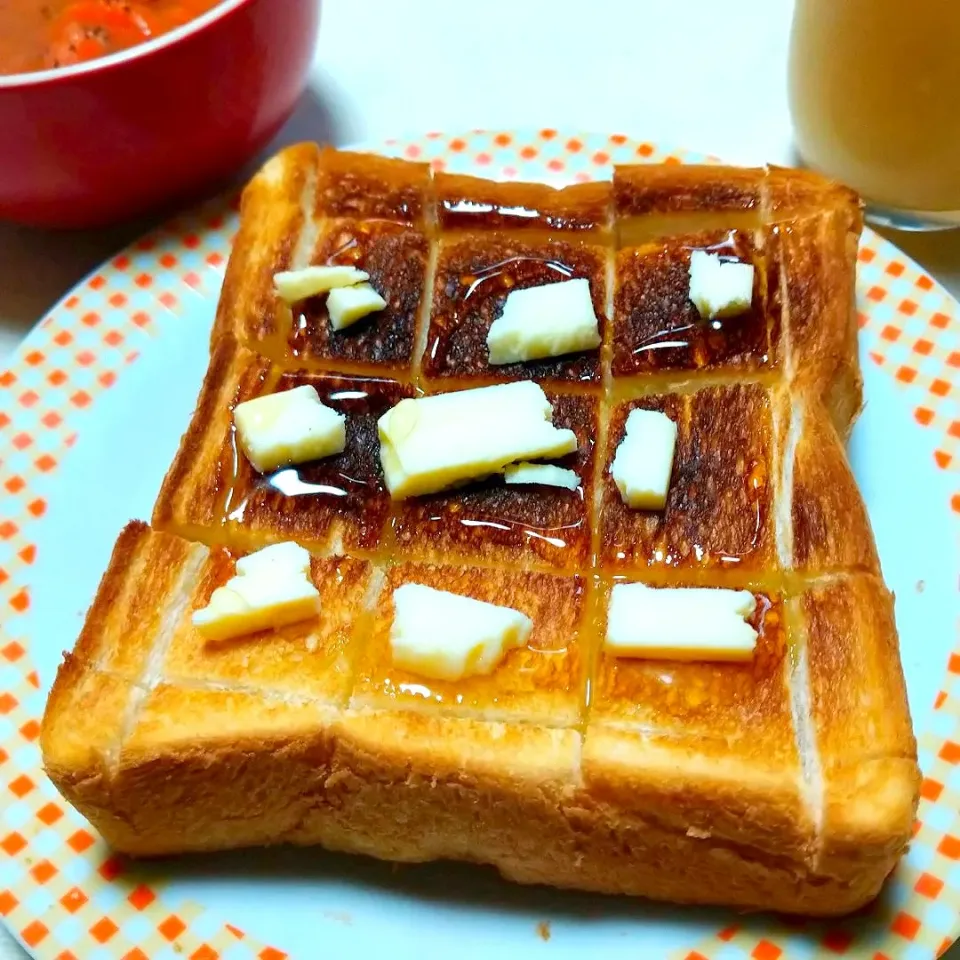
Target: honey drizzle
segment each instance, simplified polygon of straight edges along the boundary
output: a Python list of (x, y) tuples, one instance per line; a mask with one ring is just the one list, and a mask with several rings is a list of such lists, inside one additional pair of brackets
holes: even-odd
[[(656, 392), (689, 393), (712, 386), (755, 382), (763, 384), (774, 383), (779, 379), (772, 373), (763, 373), (748, 377), (728, 372), (683, 371), (679, 380), (669, 373), (660, 378), (650, 376), (616, 380), (609, 376), (607, 364), (603, 386), (598, 390), (596, 385), (565, 382), (556, 384), (546, 383), (558, 394), (595, 396), (600, 393), (597, 453), (594, 465), (594, 518), (598, 518), (602, 495), (602, 480), (606, 465), (601, 455), (605, 447), (609, 410), (613, 403)], [(599, 547), (600, 525), (595, 523), (591, 532), (591, 557), (589, 569), (582, 569), (566, 564), (559, 566), (534, 559), (529, 562), (530, 569), (551, 573), (572, 572), (587, 575), (599, 569)], [(382, 526), (380, 544), (372, 551), (351, 551), (365, 557), (382, 559), (396, 549), (395, 524), (397, 517), (393, 504)], [(703, 573), (703, 568), (694, 571), (652, 567), (641, 571), (651, 582), (675, 583)], [(209, 542), (223, 542), (248, 548), (271, 538), (260, 534), (244, 535), (241, 530), (227, 532), (223, 538), (205, 537)], [(478, 382), (452, 379), (426, 383), (427, 389), (444, 391), (478, 386)], [(495, 568), (503, 566), (496, 561), (481, 561), (467, 553), (451, 553), (447, 558), (450, 562)], [(612, 313), (613, 284), (609, 277), (613, 265), (611, 256), (607, 262), (607, 308)], [(713, 570), (714, 574), (728, 582), (743, 582), (735, 571)], [(327, 555), (335, 552), (328, 542), (310, 544), (314, 549)], [(335, 373), (332, 369), (316, 369), (320, 364), (310, 364), (311, 372)], [(381, 368), (364, 368), (356, 372), (367, 375), (374, 371), (382, 372)], [(601, 351), (610, 350), (610, 338), (605, 338)], [(336, 372), (350, 374), (344, 365), (339, 365)], [(280, 375), (274, 370), (274, 379)]]
[(763, 217), (758, 207), (745, 210), (708, 211), (680, 211), (672, 213), (652, 213), (617, 217), (617, 249), (623, 249), (642, 246), (651, 243), (685, 235), (710, 231), (754, 231), (763, 224)]
[[(492, 375), (491, 377), (463, 378), (457, 377), (425, 378), (421, 380), (419, 387), (423, 394), (438, 394), (501, 384), (507, 382)], [(548, 392), (564, 396), (594, 397), (602, 401), (604, 392), (602, 385), (594, 383), (551, 379), (553, 378), (543, 377), (536, 380)]]
[(400, 366), (392, 367), (383, 363), (348, 361), (311, 355), (290, 354), (288, 345), (285, 341), (279, 349), (272, 345), (262, 343), (253, 345), (257, 352), (278, 369), (280, 374), (301, 372), (370, 379), (390, 379), (404, 385), (412, 385), (414, 376)]
[[(758, 652), (750, 664), (754, 681), (758, 676), (779, 674), (784, 696), (789, 695), (788, 670), (792, 653), (786, 621), (787, 598), (781, 590), (769, 586), (739, 584), (740, 589), (747, 589), (755, 595), (756, 609), (748, 621), (758, 634)], [(693, 735), (699, 740), (704, 735), (700, 732), (692, 735), (689, 728), (673, 720), (669, 722), (621, 718), (610, 716), (593, 719), (590, 715), (587, 726), (594, 723), (606, 729), (618, 730), (636, 735), (666, 737), (689, 741)], [(591, 671), (593, 686), (599, 683), (601, 665), (603, 661), (607, 603), (612, 589), (616, 584), (630, 582), (628, 578), (621, 575), (595, 577), (597, 594), (592, 632), (595, 638), (595, 648)], [(638, 662), (656, 663), (665, 674), (678, 667), (682, 669), (696, 664), (684, 661), (659, 660)], [(711, 583), (697, 583), (697, 586), (716, 586)], [(679, 696), (682, 692), (678, 687), (675, 692)]]
[(577, 230), (545, 227), (541, 228), (520, 228), (513, 226), (498, 228), (480, 228), (476, 229), (460, 228), (444, 229), (439, 231), (442, 241), (452, 243), (464, 240), (474, 239), (478, 236), (491, 236), (521, 244), (537, 244), (566, 243), (572, 245), (583, 245), (613, 248), (613, 239), (610, 229), (603, 227), (586, 230)]
[[(773, 372), (753, 373), (684, 371), (615, 379), (610, 372), (614, 328), (613, 303), (615, 279), (614, 247), (625, 245), (642, 234), (630, 232), (641, 225), (650, 237), (706, 230), (715, 227), (742, 229), (757, 226), (756, 210), (722, 215), (694, 214), (638, 217), (635, 224), (618, 222), (618, 235), (614, 239), (605, 231), (579, 231), (573, 235), (557, 231), (518, 230), (505, 232), (530, 243), (542, 239), (604, 241), (607, 248), (607, 314), (609, 331), (601, 347), (602, 380), (597, 451), (594, 466), (595, 494), (598, 508), (606, 462), (602, 458), (610, 408), (616, 402), (656, 393), (687, 393), (710, 387), (754, 382), (768, 387), (782, 382), (782, 377)], [(597, 654), (602, 613), (599, 608), (605, 592), (602, 585), (624, 577), (601, 576), (598, 569), (599, 523), (592, 530), (591, 561), (587, 569), (542, 567), (548, 573), (576, 572), (589, 579), (587, 621), (584, 627), (592, 657)], [(439, 241), (432, 238), (423, 301), (418, 318), (413, 372), (408, 378), (396, 371), (389, 371), (394, 379), (422, 386), (421, 360), (427, 344)], [(665, 584), (690, 581), (692, 575), (702, 584), (744, 583), (744, 578), (732, 570), (702, 569), (675, 571), (668, 568), (644, 570), (644, 579)], [(762, 590), (800, 589), (823, 578), (823, 574), (796, 574), (777, 571), (750, 580), (750, 589)], [(404, 560), (395, 555), (396, 542), (393, 533), (393, 507), (385, 520), (380, 546), (364, 555), (373, 562), (388, 565)], [(310, 371), (367, 376), (385, 372), (382, 366), (332, 364), (314, 361), (300, 362), (296, 366)], [(422, 385), (430, 391), (479, 386), (482, 381), (451, 379)], [(556, 393), (597, 395), (596, 387), (566, 382), (549, 385)], [(589, 663), (584, 681), (582, 728), (587, 723), (594, 663)], [(482, 568), (503, 569), (505, 565), (471, 558), (450, 556), (449, 561)], [(281, 349), (268, 356), (280, 370), (294, 369)], [(469, 235), (468, 230), (444, 231), (444, 240)], [(262, 535), (249, 535), (244, 545), (248, 548), (263, 540)], [(670, 230), (663, 235), (656, 230), (658, 222), (668, 223)], [(226, 538), (236, 543), (241, 537), (232, 534)], [(789, 324), (784, 322), (784, 337), (788, 334)], [(542, 569), (535, 563), (530, 569)]]
[[(432, 559), (428, 552), (418, 550), (415, 544), (407, 551), (400, 554), (395, 532), (395, 524), (400, 515), (392, 509), (384, 526), (382, 543), (374, 550), (367, 553), (363, 556), (388, 565), (408, 562), (465, 567), (473, 569), (496, 571), (541, 573), (557, 576), (576, 576), (589, 577), (593, 571), (592, 564), (584, 568), (569, 562), (560, 565), (543, 560), (534, 555), (525, 557), (521, 566), (507, 564), (502, 561), (469, 554), (452, 547), (440, 560)], [(525, 524), (515, 522), (511, 525), (528, 530), (536, 529)], [(350, 556), (361, 556), (362, 551), (351, 550)]]
[(776, 372), (768, 371), (743, 372), (731, 370), (705, 370), (682, 370), (674, 374), (639, 375), (614, 379), (609, 400), (613, 405), (644, 397), (663, 394), (689, 395), (712, 387), (726, 387), (755, 384), (764, 387), (771, 388), (781, 383), (783, 379)]

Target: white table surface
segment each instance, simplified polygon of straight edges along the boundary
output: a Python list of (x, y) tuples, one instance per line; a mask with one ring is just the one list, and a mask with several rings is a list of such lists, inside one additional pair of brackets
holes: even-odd
[[(318, 52), (309, 91), (278, 142), (315, 138), (342, 145), (438, 130), (539, 127), (619, 133), (716, 154), (733, 163), (789, 162), (793, 159), (784, 76), (792, 0), (743, 0), (722, 4), (704, 0), (491, 0), (466, 4), (437, 0), (325, 0)], [(101, 231), (55, 234), (0, 225), (0, 367), (31, 327), (86, 273), (151, 224), (143, 221)], [(960, 295), (960, 230), (946, 234), (891, 237), (956, 295)], [(0, 960), (23, 960), (24, 956), (0, 929)]]

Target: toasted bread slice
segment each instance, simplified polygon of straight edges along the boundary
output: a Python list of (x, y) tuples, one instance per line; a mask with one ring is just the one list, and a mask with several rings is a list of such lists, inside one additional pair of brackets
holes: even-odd
[[(123, 533), (76, 647), (62, 666), (48, 703), (41, 744), (50, 778), (118, 850), (142, 856), (291, 841), (405, 861), (451, 858), (494, 864), (509, 879), (678, 901), (825, 915), (848, 913), (875, 896), (909, 839), (919, 780), (893, 617), (869, 523), (842, 445), (861, 404), (852, 285), (861, 207), (851, 193), (812, 174), (776, 169), (661, 166), (618, 168), (612, 182), (562, 189), (431, 173), (426, 165), (301, 145), (274, 157), (249, 185), (212, 336), (210, 365), (193, 417), (155, 505), (152, 528), (135, 522)], [(497, 476), (428, 496), (392, 501), (381, 469), (376, 420), (404, 397), (533, 378), (545, 387), (555, 425), (573, 429), (579, 448), (560, 463), (578, 476), (576, 488), (507, 485)], [(737, 587), (755, 594), (756, 651), (746, 664), (617, 659), (603, 646), (610, 590), (625, 579), (662, 587)], [(534, 622), (527, 645), (508, 651), (492, 674), (439, 682), (396, 667), (388, 643), (396, 588), (415, 582), (517, 609)], [(307, 546), (321, 603), (318, 618), (219, 644), (203, 639), (190, 619), (233, 574), (238, 556), (284, 540)], [(510, 291), (573, 277), (589, 281), (601, 348), (526, 364), (490, 365), (485, 340)], [(347, 419), (343, 453), (260, 475), (234, 441), (233, 409), (240, 401), (306, 384)], [(678, 426), (672, 479), (664, 510), (629, 510), (609, 474), (628, 414), (635, 408), (666, 412)], [(319, 264), (350, 264), (366, 271), (388, 306), (345, 331), (332, 331), (322, 296), (289, 305), (274, 290), (274, 272)], [(704, 322), (688, 299), (690, 257), (697, 249), (748, 262), (755, 268), (752, 304), (739, 317)]]

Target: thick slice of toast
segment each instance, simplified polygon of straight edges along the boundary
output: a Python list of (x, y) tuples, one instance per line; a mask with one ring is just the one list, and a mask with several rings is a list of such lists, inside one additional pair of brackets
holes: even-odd
[[(495, 865), (508, 879), (671, 900), (826, 915), (850, 912), (874, 897), (909, 840), (919, 781), (893, 616), (866, 513), (842, 447), (861, 402), (852, 288), (861, 209), (851, 193), (814, 175), (787, 170), (640, 166), (617, 169), (612, 182), (554, 188), (431, 173), (425, 165), (303, 146), (281, 152), (249, 184), (211, 340), (211, 361), (198, 404), (147, 526), (134, 522), (122, 535), (79, 640), (58, 674), (43, 723), (42, 750), (52, 780), (118, 850), (142, 856), (291, 841), (409, 862), (451, 857)], [(574, 430), (580, 448), (561, 463), (577, 473), (578, 489), (508, 486), (498, 477), (435, 495), (392, 502), (380, 468), (376, 419), (405, 396), (532, 378), (544, 384), (557, 424)], [(618, 659), (603, 650), (609, 590), (624, 578), (662, 586), (734, 586), (755, 593), (758, 646), (749, 663), (688, 663)], [(393, 591), (403, 583), (420, 583), (516, 608), (534, 621), (532, 636), (491, 675), (441, 682), (396, 668), (388, 653)], [(216, 644), (204, 640), (189, 621), (245, 553), (288, 539), (308, 547), (321, 602), (319, 619)], [(510, 290), (581, 276), (589, 281), (603, 342), (600, 350), (502, 368), (489, 365), (485, 337)], [(231, 409), (242, 400), (307, 384), (348, 419), (344, 453), (260, 476), (235, 447)], [(662, 512), (625, 507), (608, 471), (631, 409), (665, 410), (679, 427), (672, 483)], [(322, 297), (287, 306), (273, 292), (273, 272), (327, 262), (364, 268), (389, 306), (348, 331), (332, 332)], [(687, 298), (689, 257), (698, 248), (736, 257), (755, 265), (752, 306), (737, 318), (704, 324)]]

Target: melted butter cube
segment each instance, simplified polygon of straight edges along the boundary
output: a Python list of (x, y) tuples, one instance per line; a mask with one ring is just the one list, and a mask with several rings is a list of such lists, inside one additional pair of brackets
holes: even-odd
[(632, 509), (663, 509), (669, 491), (677, 434), (677, 425), (662, 412), (635, 409), (627, 416), (625, 436), (618, 447), (609, 471), (624, 501)]
[(404, 400), (381, 417), (378, 423), (381, 459), (386, 484), (393, 498), (399, 499), (432, 493), (468, 481), (503, 472), (506, 466), (520, 460), (560, 457), (577, 450), (577, 437), (571, 430), (557, 428), (551, 422), (552, 408), (542, 388), (531, 380), (510, 383)]
[(741, 661), (753, 659), (758, 634), (746, 620), (755, 612), (756, 600), (751, 592), (725, 589), (697, 588), (650, 588), (639, 582), (613, 585), (609, 602), (605, 648), (608, 653), (620, 657), (693, 661)]
[(346, 441), (345, 416), (321, 403), (315, 387), (304, 385), (290, 390), (266, 395), (238, 404), (234, 410), (234, 421), (240, 448), (259, 473), (268, 473), (281, 467), (318, 459), (340, 453), (344, 450)]
[(690, 282), (689, 296), (703, 319), (726, 318), (746, 312), (751, 305), (753, 288), (754, 268), (752, 264), (724, 260), (718, 255), (698, 250), (692, 252), (689, 266)]
[(310, 577), (310, 557), (308, 552), (297, 544), (288, 542), (273, 545), (236, 561), (236, 575), (223, 586), (213, 591), (207, 606), (192, 613), (192, 623), (207, 640), (219, 641), (268, 629), (274, 629), (317, 616), (320, 610), (320, 595)]
[(497, 365), (527, 361), (593, 349), (599, 346), (601, 341), (597, 319), (590, 294), (589, 282), (585, 278), (510, 291), (505, 301), (502, 314), (492, 324), (487, 337), (490, 365)]
[(274, 273), (274, 286), (279, 297), (290, 304), (339, 288), (352, 286), (368, 280), (370, 276), (365, 272), (349, 266), (330, 265), (332, 266), (311, 266), (297, 270)]
[(327, 298), (327, 307), (331, 325), (337, 331), (345, 329), (370, 314), (384, 309), (388, 304), (369, 283), (360, 283), (354, 286), (341, 287), (331, 290)]
[(551, 486), (563, 488), (573, 491), (579, 487), (579, 478), (575, 471), (549, 464), (529, 463), (525, 462), (509, 466), (505, 469), (504, 476), (505, 483), (509, 485), (521, 485), (525, 484)]
[(418, 584), (404, 584), (393, 592), (395, 614), (391, 629), (390, 642), (393, 662), (400, 668), (434, 679), (456, 681), (472, 675), (493, 673), (509, 650), (526, 644), (534, 625), (529, 617), (516, 610)]

